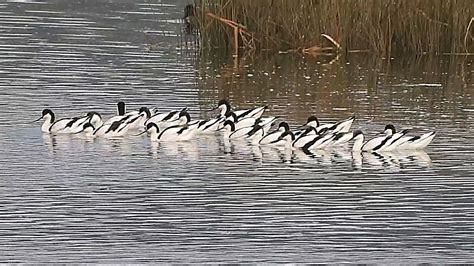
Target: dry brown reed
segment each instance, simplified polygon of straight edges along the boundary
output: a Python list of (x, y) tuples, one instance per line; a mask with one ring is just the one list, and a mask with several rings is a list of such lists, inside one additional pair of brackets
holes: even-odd
[(243, 26), (241, 34), (237, 35), (239, 46), (249, 49), (288, 51), (318, 51), (318, 48), (335, 46), (321, 35), (326, 34), (333, 38), (340, 45), (343, 52), (366, 50), (385, 55), (396, 53), (436, 54), (449, 53), (474, 53), (474, 26), (469, 25), (474, 15), (474, 5), (472, 0), (290, 0), (195, 0), (197, 19), (200, 31), (201, 43), (204, 48), (225, 47), (232, 48), (236, 38), (236, 31), (215, 17), (223, 18)]

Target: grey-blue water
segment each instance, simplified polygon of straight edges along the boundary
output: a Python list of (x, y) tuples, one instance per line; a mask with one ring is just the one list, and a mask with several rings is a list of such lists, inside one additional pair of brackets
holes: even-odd
[[(328, 57), (305, 57), (295, 54), (274, 54), (249, 56), (236, 62), (218, 51), (211, 56), (195, 51), (192, 38), (183, 37), (181, 19), (186, 1), (93, 1), (28, 0), (0, 2), (0, 262), (39, 263), (59, 262), (104, 263), (186, 262), (193, 263), (273, 262), (380, 263), (453, 263), (474, 262), (474, 209), (473, 76), (472, 57), (422, 57), (373, 59), (364, 54), (335, 59)], [(163, 111), (189, 106), (193, 118), (210, 116), (209, 110), (222, 98), (228, 98), (238, 109), (267, 104), (270, 108), (266, 115), (276, 115), (296, 126), (314, 113), (324, 121), (334, 121), (354, 114), (358, 117), (354, 125), (371, 136), (381, 131), (386, 123), (393, 123), (399, 128), (411, 128), (414, 135), (435, 129), (439, 134), (425, 151), (381, 154), (352, 154), (349, 150), (318, 151), (310, 156), (301, 152), (224, 142), (218, 134), (185, 143), (152, 144), (146, 136), (110, 140), (98, 139), (91, 141), (77, 137), (42, 135), (39, 123), (26, 123), (39, 117), (43, 108), (51, 108), (62, 118), (95, 110), (108, 117), (114, 114), (116, 101), (125, 100), (130, 110), (149, 105)]]

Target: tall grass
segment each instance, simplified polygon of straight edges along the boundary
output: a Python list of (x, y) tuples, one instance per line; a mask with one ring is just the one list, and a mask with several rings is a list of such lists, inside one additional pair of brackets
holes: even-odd
[[(233, 29), (219, 20), (206, 15), (210, 13), (240, 23), (246, 27), (245, 31), (253, 35), (254, 43), (251, 48), (277, 50), (282, 51), (294, 49), (302, 49), (317, 46), (332, 46), (320, 35), (324, 33), (333, 37), (341, 46), (344, 52), (356, 50), (368, 50), (383, 55), (395, 53), (459, 53), (474, 52), (474, 25), (468, 29), (469, 24), (474, 15), (474, 4), (472, 0), (281, 0), (196, 0), (195, 5), (198, 25), (203, 48), (232, 47), (234, 36)], [(240, 46), (246, 46), (240, 39)]]

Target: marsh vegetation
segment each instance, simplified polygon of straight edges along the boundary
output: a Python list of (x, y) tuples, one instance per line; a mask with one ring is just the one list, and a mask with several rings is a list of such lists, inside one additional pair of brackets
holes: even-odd
[(303, 0), (288, 1), (284, 0), (261, 0), (257, 1), (247, 0), (238, 1), (220, 0), (196, 0), (196, 19), (201, 37), (202, 48), (207, 49), (218, 47), (235, 48), (236, 43), (247, 50), (273, 50), (283, 52), (319, 53), (324, 52), (355, 52), (366, 51), (383, 55), (398, 53), (425, 54), (465, 54), (474, 52), (474, 6), (471, 0), (448, 1), (442, 0), (419, 0), (415, 1), (399, 0), (344, 0), (340, 1), (324, 0), (311, 1)]

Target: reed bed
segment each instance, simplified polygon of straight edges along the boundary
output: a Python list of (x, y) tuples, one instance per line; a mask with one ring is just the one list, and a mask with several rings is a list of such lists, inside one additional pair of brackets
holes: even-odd
[[(394, 53), (438, 54), (449, 53), (474, 53), (474, 5), (472, 0), (290, 0), (195, 0), (196, 22), (201, 38), (201, 46), (205, 49), (220, 47), (235, 48), (235, 40), (238, 40), (238, 47), (253, 50), (295, 51), (311, 53), (325, 52), (325, 46), (329, 50), (337, 50), (341, 52), (368, 51), (387, 56)], [(327, 38), (323, 38), (321, 34), (327, 34)], [(334, 42), (327, 41), (332, 37)]]

